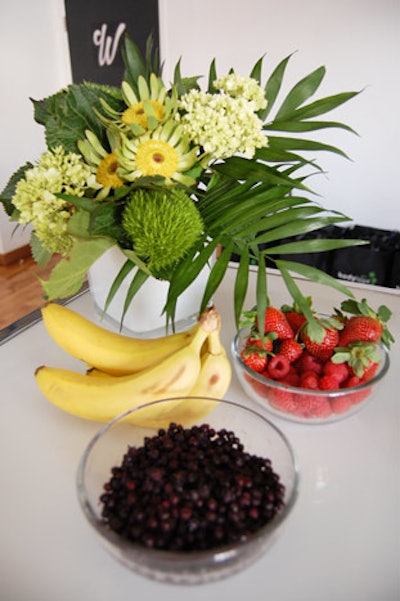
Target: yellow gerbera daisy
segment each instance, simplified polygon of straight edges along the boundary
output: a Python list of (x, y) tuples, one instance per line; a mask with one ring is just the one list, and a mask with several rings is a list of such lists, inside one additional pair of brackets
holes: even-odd
[(123, 182), (117, 173), (118, 165), (118, 158), (116, 152), (111, 152), (104, 157), (100, 162), (98, 166), (96, 175), (96, 179), (102, 186), (107, 187), (107, 186), (113, 188), (122, 186)]
[(124, 111), (120, 112), (113, 109), (106, 103), (102, 100), (102, 106), (110, 119), (105, 118), (101, 119), (108, 124), (112, 123), (124, 132), (138, 136), (155, 129), (162, 123), (168, 120), (171, 114), (176, 108), (177, 94), (174, 87), (169, 95), (161, 79), (152, 72), (148, 83), (144, 76), (139, 76), (137, 82), (137, 88), (136, 93), (127, 81), (123, 81), (121, 87), (122, 97), (127, 107)]
[[(85, 133), (86, 139), (78, 141), (78, 146), (80, 151), (88, 164), (95, 169), (95, 180), (101, 190), (97, 196), (98, 199), (105, 199), (109, 194), (111, 189), (125, 185), (123, 181), (119, 176), (117, 172), (119, 166), (117, 153), (114, 151), (109, 152), (105, 150), (101, 143), (95, 134), (88, 129)], [(110, 142), (110, 146), (114, 145), (115, 141), (110, 131), (108, 135)]]
[(121, 118), (121, 121), (126, 124), (137, 124), (147, 130), (149, 121), (148, 116), (153, 117), (159, 122), (163, 120), (164, 116), (164, 107), (158, 100), (148, 100), (146, 101), (141, 101), (133, 104), (124, 111)]
[(195, 179), (185, 174), (197, 161), (198, 147), (190, 148), (187, 137), (183, 135), (182, 127), (172, 120), (161, 126), (155, 130), (134, 139), (129, 139), (123, 135), (121, 145), (117, 150), (118, 160), (120, 168), (119, 173), (126, 181), (133, 181), (140, 177), (153, 176), (163, 176), (168, 183), (177, 182), (190, 186), (195, 184)]

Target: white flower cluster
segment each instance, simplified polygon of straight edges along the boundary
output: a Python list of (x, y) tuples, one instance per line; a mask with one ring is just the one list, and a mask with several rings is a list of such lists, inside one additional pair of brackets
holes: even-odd
[(215, 89), (223, 91), (229, 95), (236, 98), (242, 98), (253, 103), (253, 110), (256, 111), (266, 108), (267, 104), (264, 91), (263, 89), (254, 78), (242, 76), (235, 73), (232, 73), (217, 79), (212, 83)]
[(56, 193), (64, 193), (79, 196), (83, 195), (90, 179), (93, 177), (91, 169), (82, 160), (79, 154), (65, 153), (61, 146), (54, 150), (43, 154), (38, 165), (25, 172), (25, 177), (17, 183), (16, 192), (13, 198), (13, 203), (19, 213), (18, 222), (22, 224), (32, 224), (37, 237), (50, 252), (67, 254), (73, 242), (67, 232), (67, 224), (71, 214), (70, 208), (65, 201), (55, 196)]
[(222, 158), (227, 158), (236, 154), (240, 154), (248, 158), (253, 158), (256, 149), (267, 145), (267, 139), (262, 130), (262, 122), (256, 114), (256, 106), (259, 106), (259, 98), (256, 102), (254, 90), (249, 87), (245, 95), (251, 94), (251, 100), (239, 94), (236, 98), (226, 93), (212, 94), (192, 89), (180, 99), (179, 108), (184, 113), (177, 117), (181, 122), (188, 137), (197, 145), (203, 147), (204, 151), (215, 159)]

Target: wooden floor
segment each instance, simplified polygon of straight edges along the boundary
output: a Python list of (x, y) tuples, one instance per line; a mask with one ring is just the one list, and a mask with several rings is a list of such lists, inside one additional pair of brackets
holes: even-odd
[(0, 265), (0, 329), (6, 327), (22, 317), (44, 305), (45, 301), (42, 288), (38, 278), (47, 279), (50, 270), (58, 259), (54, 259), (45, 270), (41, 269), (31, 257), (20, 260), (7, 266)]

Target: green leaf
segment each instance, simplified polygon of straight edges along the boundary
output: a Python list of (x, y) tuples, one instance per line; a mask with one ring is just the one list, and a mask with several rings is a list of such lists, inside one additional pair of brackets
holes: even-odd
[[(315, 231), (331, 223), (336, 223), (342, 220), (340, 218), (335, 216), (336, 217), (326, 217), (302, 219), (290, 221), (286, 224), (275, 228), (257, 237), (257, 243), (263, 243), (263, 244), (274, 241)], [(291, 213), (288, 210), (288, 215)]]
[(36, 263), (43, 268), (48, 264), (53, 255), (49, 250), (44, 247), (41, 242), (37, 237), (35, 233), (33, 232), (30, 239), (30, 244), (32, 255)]
[(88, 270), (91, 266), (103, 253), (114, 245), (115, 241), (105, 238), (98, 238), (91, 240), (79, 240), (75, 242), (71, 252), (67, 259), (62, 259), (53, 269), (47, 281), (41, 280), (41, 281), (47, 300), (52, 300), (67, 297), (74, 294), (79, 291), (84, 282)]
[(231, 241), (223, 250), (211, 269), (201, 303), (200, 311), (204, 311), (212, 297), (219, 286), (225, 274), (231, 258), (233, 245)]
[(264, 110), (259, 113), (261, 120), (265, 120), (268, 115), (271, 111), (275, 103), (277, 97), (280, 91), (286, 68), (289, 61), (292, 55), (289, 55), (279, 63), (272, 73), (267, 82), (265, 88), (265, 95), (267, 102), (267, 106)]
[(77, 142), (85, 137), (85, 130), (89, 129), (95, 133), (104, 146), (109, 147), (105, 127), (98, 117), (102, 99), (116, 110), (122, 110), (124, 105), (119, 89), (86, 82), (81, 84), (72, 84), (65, 89), (43, 100), (37, 101), (33, 99), (35, 121), (44, 125), (47, 147), (54, 148), (61, 145), (67, 151), (79, 153)]
[(177, 300), (184, 290), (188, 288), (208, 262), (215, 250), (218, 244), (218, 240), (213, 240), (201, 248), (200, 243), (177, 265), (171, 277), (170, 282), (165, 309), (167, 316), (173, 319)]
[(316, 268), (308, 265), (292, 261), (280, 260), (276, 261), (277, 268), (281, 271), (282, 268), (288, 271), (292, 271), (306, 278), (319, 284), (325, 285), (333, 288), (345, 295), (354, 299), (354, 294), (350, 289), (335, 278)]
[(364, 245), (369, 243), (368, 241), (345, 239), (334, 239), (316, 238), (314, 239), (306, 239), (293, 242), (284, 243), (267, 249), (268, 254), (298, 254), (320, 252), (324, 252), (347, 247)]
[(262, 73), (263, 59), (265, 57), (260, 57), (260, 58), (255, 64), (251, 71), (250, 76), (251, 78), (255, 79), (258, 83), (260, 86)]
[(305, 102), (308, 98), (314, 94), (320, 85), (325, 75), (325, 67), (320, 67), (305, 77), (294, 86), (289, 93), (277, 113), (275, 119), (277, 121), (285, 119), (292, 114), (295, 109)]
[(89, 229), (90, 221), (90, 216), (89, 212), (79, 210), (74, 213), (70, 218), (67, 224), (67, 229), (68, 233), (74, 237), (78, 238), (89, 239), (91, 236)]
[[(122, 266), (114, 280), (112, 284), (108, 293), (104, 307), (104, 311), (103, 316), (107, 312), (108, 308), (124, 280), (136, 265), (128, 259), (127, 259)], [(122, 328), (122, 322), (121, 324)]]
[(285, 131), (298, 133), (314, 131), (332, 128), (342, 129), (358, 135), (356, 131), (347, 125), (339, 122), (329, 121), (304, 121), (292, 120), (290, 121), (284, 121), (274, 122), (264, 125), (263, 128), (266, 131)]
[(273, 136), (268, 138), (270, 148), (276, 149), (291, 150), (316, 151), (326, 151), (334, 153), (348, 159), (349, 157), (340, 149), (331, 145), (326, 144), (312, 140)]
[(302, 120), (312, 118), (324, 114), (333, 110), (352, 99), (360, 93), (359, 91), (353, 91), (351, 92), (345, 92), (323, 98), (297, 109), (291, 116), (291, 120)]
[(282, 262), (276, 263), (281, 273), (287, 288), (295, 303), (299, 308), (302, 313), (307, 317), (307, 333), (310, 337), (310, 338), (316, 342), (322, 342), (326, 333), (324, 327), (318, 323), (314, 316), (308, 297), (304, 297), (295, 281), (290, 274), (286, 266)]
[(217, 78), (216, 66), (216, 62), (214, 58), (211, 63), (209, 68), (208, 81), (208, 85), (207, 92), (210, 93), (215, 93), (215, 89), (213, 85), (213, 83)]
[(239, 265), (236, 274), (234, 289), (234, 310), (236, 327), (239, 328), (239, 324), (245, 299), (247, 293), (249, 276), (249, 249), (247, 246), (242, 249)]
[[(128, 35), (125, 35), (124, 40), (124, 44), (121, 48), (121, 52), (125, 68), (123, 79), (129, 84), (138, 97), (138, 92), (137, 81), (139, 76), (143, 76), (148, 81), (148, 70), (141, 52), (138, 47)], [(152, 43), (151, 38), (147, 41), (150, 45), (150, 53), (151, 51)], [(149, 53), (149, 45), (147, 48)]]
[(12, 199), (15, 193), (16, 186), (19, 181), (25, 177), (26, 171), (34, 167), (33, 163), (27, 162), (16, 171), (11, 177), (5, 187), (0, 194), (0, 201), (3, 205), (4, 209), (8, 216), (12, 216), (15, 210), (15, 208), (12, 202)]
[(258, 256), (258, 266), (256, 284), (256, 309), (258, 325), (259, 332), (262, 337), (264, 336), (264, 330), (265, 312), (267, 307), (269, 303), (267, 292), (267, 274), (264, 257), (262, 254)]
[(135, 296), (145, 282), (149, 278), (148, 274), (138, 269), (135, 274), (130, 285), (125, 299), (124, 306), (121, 318), (121, 322), (120, 327), (122, 327), (126, 313), (129, 307)]

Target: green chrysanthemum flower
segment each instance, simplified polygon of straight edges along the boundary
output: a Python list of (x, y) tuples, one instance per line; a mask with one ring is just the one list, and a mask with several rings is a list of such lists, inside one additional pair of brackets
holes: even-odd
[(128, 236), (132, 240), (133, 248), (137, 255), (146, 262), (150, 270), (156, 274), (171, 265), (182, 259), (199, 238), (203, 230), (203, 224), (202, 219), (193, 201), (182, 190), (173, 188), (160, 190), (145, 190), (141, 189), (133, 193), (123, 213), (123, 227)]

